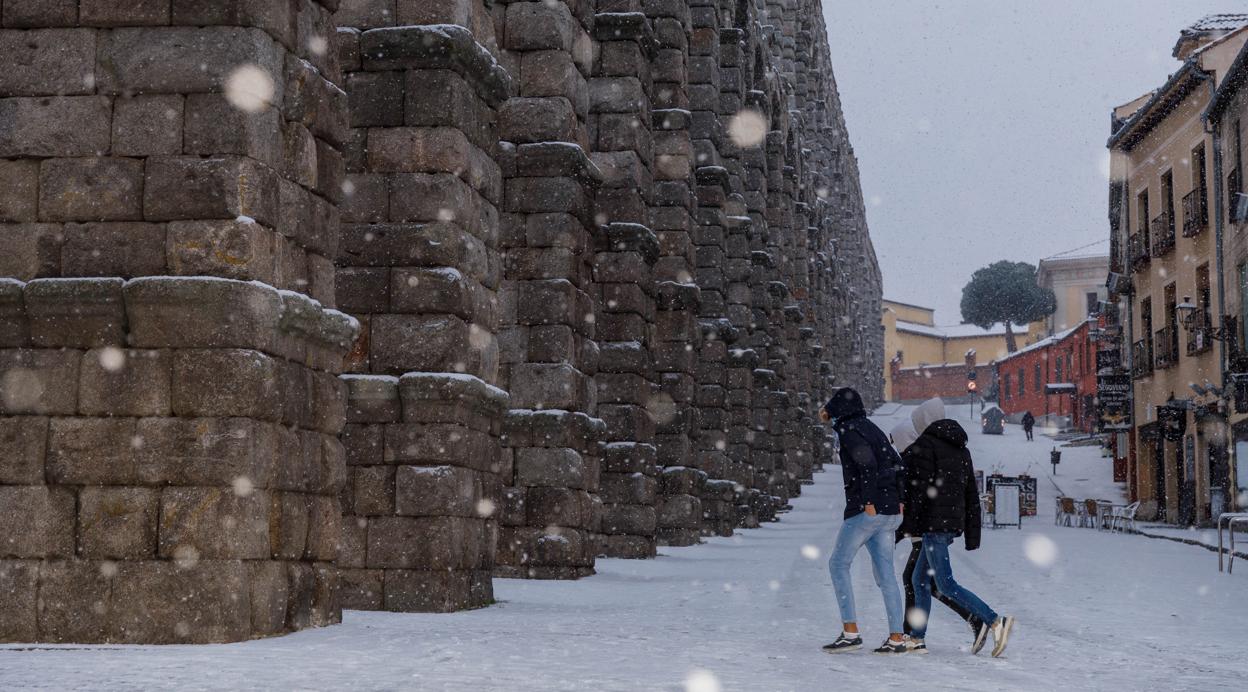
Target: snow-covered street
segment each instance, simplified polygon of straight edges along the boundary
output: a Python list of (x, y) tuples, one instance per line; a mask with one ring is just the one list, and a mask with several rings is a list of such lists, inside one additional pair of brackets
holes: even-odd
[[(346, 612), (343, 625), (241, 644), (161, 647), (7, 646), (0, 649), (0, 688), (117, 689), (335, 688), (449, 690), (867, 690), (918, 686), (922, 689), (1243, 689), (1248, 682), (1240, 648), (1248, 617), (1248, 576), (1218, 574), (1215, 555), (1200, 548), (1149, 538), (1054, 526), (1053, 500), (1059, 492), (1048, 476), (1049, 438), (1027, 443), (1015, 425), (1003, 437), (987, 436), (968, 426), (977, 468), (1013, 474), (1026, 470), (1039, 477), (1039, 517), (1026, 519), (1022, 529), (985, 529), (983, 549), (967, 554), (958, 541), (953, 552), (955, 575), (997, 609), (1019, 618), (1005, 658), (970, 657), (968, 629), (938, 605), (928, 637), (931, 656), (881, 657), (862, 651), (833, 657), (819, 651), (840, 626), (825, 560), (841, 520), (842, 492), (838, 466), (819, 474), (780, 522), (689, 548), (664, 548), (654, 561), (599, 560), (597, 575), (577, 582), (496, 581), (499, 604), (482, 610), (443, 615)], [(1122, 491), (1109, 480), (1109, 462), (1093, 448), (1065, 448), (1057, 482), (1067, 494), (1119, 500)], [(886, 637), (884, 612), (864, 551), (854, 567), (860, 623), (868, 645)], [(909, 410), (886, 407), (895, 413), (876, 418), (886, 430)], [(966, 422), (969, 410), (950, 409)], [(898, 573), (906, 556), (897, 551)]]

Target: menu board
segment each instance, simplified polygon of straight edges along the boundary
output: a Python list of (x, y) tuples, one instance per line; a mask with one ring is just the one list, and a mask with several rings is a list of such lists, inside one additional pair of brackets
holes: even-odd
[(995, 483), (1015, 483), (1021, 487), (1020, 499), (1021, 507), (1021, 516), (1037, 516), (1037, 479), (1029, 476), (1010, 477), (998, 475), (989, 475), (986, 480), (986, 492), (992, 494)]

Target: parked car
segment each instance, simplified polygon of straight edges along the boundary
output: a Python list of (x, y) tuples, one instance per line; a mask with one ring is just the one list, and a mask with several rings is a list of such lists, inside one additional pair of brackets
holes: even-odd
[(993, 406), (984, 410), (981, 417), (982, 431), (983, 434), (993, 434), (1000, 435), (1004, 433), (1004, 424), (1005, 414), (1000, 408)]

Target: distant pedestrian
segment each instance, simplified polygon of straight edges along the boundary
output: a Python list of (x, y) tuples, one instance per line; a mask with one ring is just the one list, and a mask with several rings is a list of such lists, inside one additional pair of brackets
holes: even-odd
[(1033, 430), (1036, 420), (1033, 414), (1028, 409), (1025, 413), (1022, 419), (1022, 423), (1025, 434), (1028, 441), (1034, 441)]
[[(928, 401), (913, 412), (911, 420), (904, 421), (893, 428), (890, 432), (895, 447), (902, 455), (916, 441), (919, 435), (916, 429), (926, 429), (931, 423), (944, 418), (944, 404), (939, 398)], [(903, 516), (902, 526), (897, 532), (896, 541), (906, 541), (911, 548), (902, 577), (902, 583), (905, 596), (905, 612), (909, 613), (914, 610), (916, 602), (913, 581), (914, 570), (921, 554), (922, 537), (911, 525), (912, 512)], [(981, 622), (968, 609), (941, 593), (932, 579), (932, 595), (969, 624), (974, 639), (978, 634)], [(907, 617), (903, 630), (906, 635), (913, 635), (913, 629)]]
[(883, 432), (868, 419), (860, 396), (854, 389), (844, 388), (837, 391), (820, 412), (821, 420), (832, 422), (839, 439), (846, 500), (843, 523), (828, 563), (842, 621), (842, 632), (835, 641), (822, 647), (830, 654), (861, 649), (862, 641), (857, 625), (850, 567), (855, 556), (863, 546), (867, 546), (872, 562), (874, 578), (883, 596), (891, 635), (874, 652), (882, 654), (902, 654), (908, 651), (903, 635), (904, 615), (901, 593), (897, 585), (893, 562), (894, 536), (901, 523), (903, 482), (900, 458)]
[(905, 502), (909, 510), (906, 525), (908, 530), (922, 537), (921, 553), (912, 571), (912, 583), (915, 593), (915, 609), (907, 614), (912, 630), (907, 645), (917, 652), (926, 652), (925, 638), (931, 609), (932, 581), (939, 592), (971, 613), (981, 622), (972, 649), (973, 655), (982, 649), (990, 632), (994, 639), (993, 657), (1000, 656), (1005, 650), (1014, 621), (1011, 616), (1000, 616), (977, 596), (957, 583), (953, 577), (948, 548), (957, 536), (964, 535), (966, 550), (976, 550), (980, 544), (981, 521), (978, 491), (966, 433), (956, 421), (943, 418), (928, 425), (903, 456), (906, 478)]

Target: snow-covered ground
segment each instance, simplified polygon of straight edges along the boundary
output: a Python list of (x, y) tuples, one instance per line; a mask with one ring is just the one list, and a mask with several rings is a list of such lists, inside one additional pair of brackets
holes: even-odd
[[(830, 656), (819, 651), (840, 627), (825, 559), (841, 521), (840, 468), (819, 474), (780, 522), (690, 548), (662, 549), (660, 559), (649, 561), (601, 560), (595, 576), (574, 583), (496, 580), (497, 605), (483, 610), (445, 615), (347, 612), (341, 626), (235, 645), (150, 647), (11, 646), (0, 648), (0, 689), (39, 687), (53, 689), (247, 688), (473, 690), (870, 690), (892, 688), (980, 690), (1123, 689), (1244, 689), (1248, 682), (1241, 646), (1248, 624), (1248, 576), (1218, 574), (1215, 556), (1197, 546), (1053, 525), (1053, 500), (1059, 492), (1048, 476), (1049, 439), (1028, 443), (1015, 425), (1003, 436), (985, 436), (967, 425), (978, 467), (1014, 474), (1028, 469), (1039, 478), (1039, 516), (1018, 529), (985, 530), (984, 547), (975, 553), (953, 550), (955, 575), (995, 607), (1020, 619), (1005, 658), (970, 657), (967, 627), (938, 605), (928, 634), (931, 656), (882, 657), (863, 652)], [(1056, 481), (1067, 495), (1119, 500), (1122, 488), (1110, 481), (1109, 461), (1095, 448), (1066, 448)], [(854, 567), (860, 622), (869, 644), (886, 637), (883, 607), (864, 553)], [(886, 430), (909, 410), (879, 417)], [(969, 422), (969, 409), (951, 411)], [(898, 550), (898, 572), (906, 557)]]

